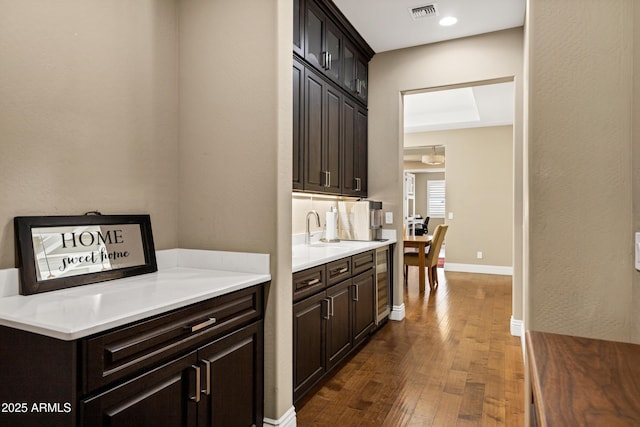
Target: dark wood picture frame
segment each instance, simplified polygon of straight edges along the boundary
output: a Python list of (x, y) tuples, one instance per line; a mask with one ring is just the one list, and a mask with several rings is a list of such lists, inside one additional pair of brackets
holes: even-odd
[[(21, 295), (28, 295), (122, 278), (137, 275), (151, 273), (157, 271), (157, 265), (150, 219), (150, 215), (81, 215), (77, 216), (30, 216), (14, 217), (14, 223), (16, 250), (16, 265), (19, 270)], [(63, 277), (54, 277), (44, 278), (39, 276), (33, 230), (38, 230), (50, 228), (99, 226), (111, 227), (121, 225), (127, 227), (138, 225), (140, 241), (132, 242), (143, 252), (135, 254), (138, 259), (144, 259), (130, 266), (118, 267), (101, 271), (86, 273), (79, 273)], [(122, 234), (118, 234), (115, 243), (124, 243)], [(75, 245), (78, 239), (71, 228), (72, 241)], [(90, 232), (86, 232), (84, 240), (93, 239)], [(134, 231), (137, 239), (137, 228), (128, 228)], [(88, 255), (83, 255), (77, 258), (86, 258), (88, 263)], [(66, 232), (60, 237), (64, 242)], [(104, 256), (109, 255), (103, 248)], [(105, 238), (101, 236), (104, 244)]]

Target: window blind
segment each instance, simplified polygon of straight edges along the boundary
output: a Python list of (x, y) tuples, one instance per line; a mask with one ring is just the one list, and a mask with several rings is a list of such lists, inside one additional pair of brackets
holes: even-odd
[(445, 180), (427, 180), (427, 215), (432, 218), (445, 218), (445, 202), (446, 198), (445, 185)]

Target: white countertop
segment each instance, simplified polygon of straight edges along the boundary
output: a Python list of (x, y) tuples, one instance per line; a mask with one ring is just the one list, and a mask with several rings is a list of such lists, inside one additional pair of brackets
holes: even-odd
[(229, 252), (172, 249), (157, 252), (158, 272), (26, 296), (18, 295), (17, 269), (0, 270), (0, 324), (64, 340), (74, 340), (155, 315), (265, 282), (270, 281), (269, 255)]
[(304, 244), (304, 235), (294, 235), (292, 239), (292, 272), (297, 272), (346, 257), (393, 244), (397, 242), (396, 237), (395, 230), (383, 230), (382, 236), (387, 241), (351, 241), (343, 240), (333, 243), (325, 243), (319, 241), (319, 235), (314, 236), (310, 245)]

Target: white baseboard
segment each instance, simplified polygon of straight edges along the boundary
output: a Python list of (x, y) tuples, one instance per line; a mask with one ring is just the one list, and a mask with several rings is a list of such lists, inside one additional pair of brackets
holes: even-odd
[(389, 317), (390, 320), (399, 321), (403, 320), (405, 317), (405, 307), (404, 303), (398, 306), (395, 305), (392, 308)]
[(265, 417), (263, 420), (263, 426), (284, 427), (297, 427), (295, 408), (293, 405), (284, 415), (277, 420), (275, 420)]
[(513, 316), (511, 316), (510, 325), (510, 331), (512, 336), (515, 336), (520, 337), (524, 336), (523, 329), (523, 321), (518, 319), (513, 318)]
[(466, 264), (455, 263), (445, 262), (444, 269), (446, 271), (459, 272), (478, 273), (485, 274), (508, 275), (513, 275), (513, 267), (509, 266), (496, 266), (488, 265)]

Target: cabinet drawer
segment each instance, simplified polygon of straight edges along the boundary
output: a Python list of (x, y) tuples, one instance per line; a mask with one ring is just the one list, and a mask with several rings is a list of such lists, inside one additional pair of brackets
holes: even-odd
[(301, 271), (293, 274), (293, 300), (297, 301), (305, 297), (310, 296), (323, 289), (327, 286), (325, 275), (326, 274), (325, 265), (315, 267)]
[(351, 257), (347, 257), (327, 264), (327, 276), (328, 286), (338, 283), (343, 280), (351, 277), (352, 271), (352, 261)]
[(352, 256), (352, 263), (353, 275), (356, 275), (367, 270), (371, 268), (375, 265), (375, 250), (370, 251), (355, 255)]
[(175, 311), (135, 323), (82, 341), (82, 347), (85, 360), (83, 376), (83, 389), (86, 393), (145, 369), (150, 368), (176, 354), (189, 350), (226, 332), (262, 317), (263, 313), (263, 289), (261, 285), (222, 296), (186, 307)]

